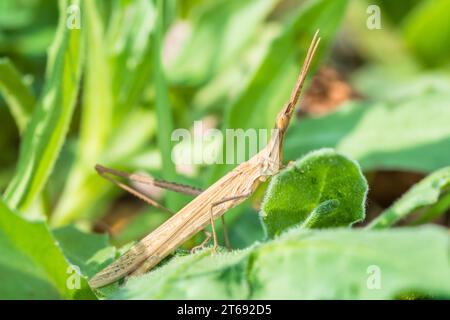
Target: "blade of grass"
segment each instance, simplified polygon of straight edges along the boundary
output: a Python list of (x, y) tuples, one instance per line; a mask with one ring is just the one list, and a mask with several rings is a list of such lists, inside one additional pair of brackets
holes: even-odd
[[(90, 131), (85, 136), (88, 145), (91, 134), (95, 135), (94, 140), (98, 140), (95, 153), (97, 157), (91, 156), (87, 159), (77, 159), (74, 171), (54, 213), (53, 223), (57, 225), (69, 223), (83, 218), (89, 223), (103, 214), (107, 205), (112, 202), (115, 195), (111, 190), (117, 191), (93, 170), (94, 162), (128, 171), (139, 169), (130, 162), (130, 157), (139, 152), (151, 140), (155, 133), (155, 116), (153, 111), (138, 104), (144, 95), (145, 88), (149, 83), (152, 68), (151, 49), (151, 35), (154, 30), (154, 18), (156, 10), (152, 1), (146, 0), (137, 0), (132, 2), (116, 2), (112, 3), (108, 24), (103, 24), (104, 34), (92, 38), (92, 42), (97, 46), (103, 42), (104, 48), (88, 48), (87, 60), (88, 66), (87, 73), (91, 69), (92, 85), (96, 84), (103, 76), (95, 69), (97, 64), (110, 73), (110, 87), (100, 86), (92, 91), (93, 96), (90, 103), (83, 104), (83, 112), (90, 112), (92, 116), (90, 126), (96, 126), (95, 118), (102, 113), (84, 109), (89, 108), (98, 109), (96, 99), (102, 99), (103, 94), (96, 89), (102, 88), (112, 91), (103, 93), (112, 96), (111, 117), (107, 116), (103, 121), (107, 122), (106, 126), (115, 130), (98, 131), (94, 128), (86, 129)], [(89, 30), (96, 24), (102, 23), (97, 20), (87, 24)], [(89, 54), (90, 49), (97, 50), (97, 54)], [(100, 12), (101, 3), (97, 3), (97, 11)], [(82, 131), (86, 117), (82, 117)], [(100, 140), (107, 140), (106, 145)], [(99, 139), (102, 134), (105, 139)], [(103, 27), (99, 24), (96, 28)], [(90, 86), (89, 82), (84, 85)]]
[(438, 202), (441, 195), (447, 192), (450, 185), (450, 167), (446, 167), (432, 173), (416, 184), (409, 190), (391, 206), (384, 211), (365, 228), (370, 229), (382, 229), (391, 227), (400, 220), (404, 219), (418, 210), (426, 207), (434, 205)]
[[(86, 60), (86, 71), (83, 98), (83, 109), (80, 132), (80, 149), (78, 153), (89, 166), (98, 160), (98, 156), (103, 150), (111, 130), (112, 104), (111, 76), (110, 75), (109, 65), (106, 59), (107, 55), (104, 43), (104, 32), (97, 1), (87, 1), (84, 9), (87, 31), (86, 39), (87, 39), (86, 53), (88, 57)], [(101, 115), (101, 121), (98, 120)]]
[[(22, 136), (32, 114), (32, 112), (36, 104), (36, 100), (28, 85), (23, 80), (23, 78), (16, 68), (8, 58), (2, 58), (0, 61), (0, 92), (2, 92), (12, 114), (21, 136)], [(46, 209), (44, 195), (42, 194), (39, 200), (35, 204), (27, 213), (27, 217), (34, 218), (47, 216), (48, 212)]]
[(82, 189), (84, 183), (95, 173), (93, 169), (105, 147), (112, 128), (112, 115), (113, 109), (110, 71), (107, 56), (104, 32), (97, 1), (87, 1), (84, 8), (86, 36), (86, 70), (84, 80), (82, 110), (82, 114), (80, 126), (80, 138), (78, 146), (76, 163), (70, 173), (62, 196), (52, 218), (52, 224), (58, 225), (68, 222), (68, 218), (73, 211), (67, 209), (73, 206), (74, 202), (79, 203), (80, 199), (77, 195)]
[[(153, 46), (152, 55), (154, 67), (153, 79), (156, 93), (155, 103), (158, 127), (158, 146), (160, 150), (162, 158), (162, 174), (163, 178), (170, 181), (174, 181), (176, 177), (175, 167), (171, 158), (172, 145), (171, 140), (171, 136), (173, 129), (173, 121), (168, 92), (168, 87), (163, 68), (161, 56), (162, 48), (162, 39), (164, 31), (164, 0), (157, 0), (157, 12), (155, 32), (153, 34)], [(167, 198), (168, 206), (174, 205), (176, 195), (172, 194), (168, 194)]]
[(9, 108), (11, 113), (15, 120), (21, 134), (24, 130), (32, 113), (34, 107), (36, 103), (35, 97), (30, 89), (25, 83), (21, 75), (8, 58), (2, 58), (0, 61), (0, 90)]
[(107, 28), (107, 32), (106, 36), (109, 50), (109, 61), (113, 77), (112, 81), (114, 108), (114, 124), (118, 125), (128, 113), (137, 103), (150, 79), (152, 68), (151, 49), (151, 34), (154, 32), (156, 11), (155, 5), (153, 1), (145, 0), (137, 0), (131, 2), (117, 1), (112, 4), (111, 18)]
[(434, 220), (445, 213), (445, 212), (449, 210), (450, 206), (450, 192), (448, 193), (443, 195), (438, 202), (433, 205), (429, 208), (416, 220), (411, 224), (413, 225), (417, 225), (427, 223)]
[(83, 29), (67, 29), (66, 24), (66, 9), (69, 3), (80, 5), (80, 1), (60, 2), (60, 16), (56, 36), (49, 52), (45, 87), (37, 107), (24, 134), (20, 149), (19, 159), (15, 175), (5, 193), (4, 197), (9, 206), (13, 208), (19, 208), (24, 212), (31, 205), (44, 186), (52, 170), (66, 136), (75, 105), (81, 75), (82, 53), (82, 35)]

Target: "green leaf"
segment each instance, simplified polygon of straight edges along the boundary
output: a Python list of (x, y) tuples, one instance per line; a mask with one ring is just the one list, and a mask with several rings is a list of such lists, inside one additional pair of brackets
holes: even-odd
[(382, 213), (374, 220), (370, 223), (369, 228), (376, 229), (388, 228), (400, 220), (415, 212), (417, 209), (437, 203), (441, 194), (445, 193), (450, 188), (450, 167), (446, 167), (431, 174), (415, 185), (391, 206)]
[(427, 0), (416, 6), (406, 18), (403, 27), (404, 35), (406, 43), (410, 50), (425, 64), (429, 66), (437, 66), (445, 64), (449, 62), (448, 52), (450, 51), (450, 21), (448, 18), (448, 13), (450, 10), (450, 2), (446, 0)]
[(90, 299), (95, 297), (89, 287), (85, 278), (80, 275), (80, 287), (76, 290), (76, 280), (72, 284), (70, 277), (76, 277), (75, 271), (66, 260), (58, 244), (44, 223), (39, 221), (33, 222), (27, 221), (9, 209), (4, 202), (0, 199), (0, 245), (1, 249), (0, 262), (0, 299), (70, 299), (74, 298), (85, 299)]
[(303, 228), (325, 228), (347, 226), (364, 219), (365, 215), (364, 205), (368, 188), (366, 180), (357, 163), (352, 161), (330, 149), (323, 149), (311, 153), (300, 159), (292, 166), (272, 178), (263, 202), (261, 216), (269, 238), (280, 234), (285, 230), (298, 224)]
[[(144, 87), (149, 83), (151, 71), (151, 35), (154, 30), (156, 9), (152, 1), (146, 0), (136, 1), (114, 1), (111, 6), (111, 14), (108, 26), (104, 27), (101, 20), (101, 2), (93, 2), (86, 6), (86, 28), (88, 33), (87, 40), (91, 45), (87, 48), (86, 61), (86, 80), (84, 84), (83, 108), (78, 156), (62, 195), (52, 216), (51, 225), (58, 226), (83, 218), (91, 221), (101, 215), (112, 196), (110, 183), (98, 176), (94, 169), (96, 163), (114, 167), (119, 166), (127, 170), (136, 169), (130, 165), (130, 157), (140, 151), (155, 134), (156, 124), (154, 112), (137, 104), (142, 96)], [(99, 114), (103, 115), (101, 123), (97, 124)]]
[[(107, 50), (104, 31), (100, 16), (99, 1), (87, 1), (83, 12), (85, 17), (83, 27), (86, 31), (86, 69), (84, 77), (82, 108), (80, 127), (80, 137), (77, 146), (76, 161), (68, 176), (66, 185), (57, 207), (52, 217), (52, 223), (57, 225), (71, 221), (66, 217), (72, 213), (67, 206), (74, 201), (79, 205), (84, 203), (80, 191), (83, 187), (83, 183), (95, 174), (94, 167), (99, 160), (101, 154), (104, 150), (112, 130), (113, 104), (111, 77), (111, 72), (107, 57)], [(61, 213), (60, 207), (66, 209)], [(98, 120), (101, 115), (101, 121)]]
[(25, 27), (30, 24), (33, 19), (33, 11), (38, 4), (35, 2), (20, 3), (16, 1), (12, 0), (4, 0), (2, 3), (2, 9), (0, 12), (0, 27), (5, 30), (15, 28), (21, 28)]
[(437, 218), (449, 210), (450, 206), (450, 192), (444, 193), (446, 192), (442, 192), (440, 197), (438, 201), (430, 206), (429, 208), (427, 207), (426, 209), (417, 220), (416, 220), (411, 224), (416, 225), (426, 223), (431, 221)]
[[(124, 170), (133, 170), (140, 168), (140, 164), (133, 166), (132, 156), (146, 144), (156, 132), (156, 120), (154, 114), (140, 108), (136, 108), (131, 111), (118, 127), (111, 133), (108, 144), (101, 156), (89, 165), (85, 165), (84, 171), (76, 170), (71, 176), (71, 180), (67, 182), (64, 192), (55, 209), (51, 218), (51, 224), (54, 226), (59, 226), (76, 221), (78, 219), (86, 219), (91, 221), (103, 213), (102, 209), (107, 205), (108, 199), (111, 199), (110, 189), (118, 190), (111, 183), (98, 175), (94, 168), (95, 163), (100, 163), (108, 166), (120, 168)], [(149, 160), (145, 159), (147, 165), (151, 164)], [(157, 162), (158, 168), (160, 167), (160, 161)]]
[[(194, 255), (178, 256), (163, 266), (145, 275), (131, 279), (110, 298), (117, 299), (377, 299), (391, 299), (398, 298), (407, 293), (415, 293), (437, 298), (450, 297), (450, 261), (449, 257), (450, 241), (447, 231), (439, 228), (429, 227), (379, 231), (339, 229), (327, 230), (308, 230), (296, 228), (276, 239), (241, 251), (228, 252), (211, 255), (210, 250), (204, 250)], [(379, 275), (379, 289), (377, 285), (377, 275)]]
[[(60, 6), (60, 17), (57, 34), (49, 53), (47, 68), (47, 79), (43, 94), (28, 125), (21, 143), (19, 159), (15, 175), (8, 188), (4, 197), (9, 206), (13, 208), (19, 208), (24, 212), (30, 207), (47, 181), (65, 139), (75, 105), (81, 73), (82, 53), (82, 38), (81, 29), (70, 29), (66, 27), (66, 12), (67, 2), (63, 1)], [(79, 1), (71, 1), (75, 4)]]
[[(116, 255), (116, 249), (109, 244), (109, 240), (107, 235), (102, 235), (90, 234), (83, 232), (72, 226), (66, 226), (53, 230), (52, 232), (63, 252), (67, 260), (73, 265), (77, 267), (85, 278), (90, 278), (113, 261)], [(99, 297), (102, 297), (117, 289), (118, 283), (104, 288), (94, 290)]]
[(411, 100), (415, 97), (423, 97), (430, 93), (446, 95), (450, 90), (450, 77), (448, 73), (440, 71), (420, 72), (413, 68), (405, 67), (401, 65), (393, 66), (373, 66), (373, 65), (361, 69), (353, 74), (351, 79), (351, 83), (360, 94), (374, 101), (391, 101), (393, 102)]
[(137, 102), (142, 95), (142, 92), (150, 80), (152, 65), (151, 53), (152, 47), (151, 35), (154, 31), (156, 18), (156, 9), (153, 1), (147, 0), (138, 0), (134, 1), (114, 1), (111, 5), (111, 14), (107, 30), (108, 51), (112, 78), (112, 82), (114, 106), (114, 123), (119, 124)]
[(52, 232), (67, 259), (71, 264), (79, 267), (82, 274), (89, 278), (96, 274), (100, 270), (108, 265), (115, 257), (115, 248), (110, 246), (108, 236), (106, 235), (90, 234), (83, 232), (72, 226), (67, 226), (55, 229)]
[[(257, 30), (261, 23), (267, 16), (277, 2), (273, 0), (258, 0), (240, 1), (218, 0), (206, 4), (197, 9), (191, 18), (192, 24), (189, 36), (185, 39), (180, 52), (169, 65), (167, 71), (170, 81), (188, 86), (195, 86), (208, 81), (215, 72), (234, 59), (240, 59), (237, 55), (245, 44), (250, 40)], [(179, 28), (189, 29), (184, 25)]]
[(341, 153), (358, 161), (364, 170), (370, 170), (380, 168), (430, 172), (448, 165), (450, 161), (450, 127), (447, 120), (450, 116), (450, 108), (448, 108), (449, 94), (429, 92), (422, 95), (406, 99), (387, 102), (351, 102), (331, 114), (320, 117), (303, 119), (288, 130), (284, 151), (284, 159), (295, 159), (312, 150), (324, 147), (332, 147)]
[(33, 94), (30, 89), (24, 81), (22, 77), (9, 59), (3, 57), (0, 61), (0, 91), (5, 99), (15, 120), (20, 132), (23, 132), (30, 117), (36, 102)]
[[(99, 159), (98, 157), (104, 149), (111, 131), (113, 104), (111, 78), (111, 71), (107, 59), (107, 50), (104, 31), (100, 15), (99, 1), (87, 1), (84, 8), (85, 22), (83, 27), (86, 28), (86, 61), (85, 65), (86, 69), (84, 77), (82, 112), (79, 148), (80, 162), (91, 164)], [(99, 115), (101, 115), (101, 121), (99, 121)]]
[[(169, 96), (168, 86), (162, 62), (164, 26), (165, 5), (163, 0), (156, 0), (157, 4), (157, 14), (155, 32), (152, 34), (153, 38), (152, 57), (154, 66), (153, 73), (153, 81), (156, 93), (155, 106), (158, 125), (158, 135), (157, 139), (158, 147), (161, 153), (162, 163), (162, 177), (167, 180), (174, 181), (176, 177), (175, 165), (172, 159), (172, 143), (171, 136), (174, 128), (173, 117)], [(174, 207), (174, 202), (177, 197), (173, 193), (167, 196), (168, 207)], [(177, 204), (178, 208), (181, 208), (181, 204)]]

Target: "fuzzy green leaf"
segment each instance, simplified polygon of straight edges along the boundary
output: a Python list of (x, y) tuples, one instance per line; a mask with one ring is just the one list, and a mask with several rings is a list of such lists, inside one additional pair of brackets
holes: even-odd
[(378, 216), (375, 220), (370, 223), (369, 228), (377, 229), (388, 228), (400, 220), (415, 212), (417, 209), (437, 203), (439, 199), (440, 195), (448, 191), (450, 186), (450, 167), (446, 167), (431, 174), (415, 185), (391, 206)]
[(209, 249), (193, 255), (178, 256), (160, 268), (145, 275), (131, 279), (112, 296), (113, 299), (392, 299), (401, 297), (406, 294), (419, 294), (439, 298), (450, 297), (450, 261), (449, 257), (450, 239), (446, 230), (428, 227), (378, 231), (340, 229), (328, 230), (304, 230), (296, 228), (276, 239), (241, 251), (228, 252), (211, 255)]
[(80, 275), (79, 280), (80, 287), (76, 289), (77, 279), (71, 281), (70, 277), (77, 277), (76, 272), (66, 260), (57, 242), (43, 221), (29, 222), (12, 211), (0, 199), (0, 245), (1, 249), (0, 260), (0, 299), (70, 299), (74, 298), (85, 299), (90, 299), (95, 297), (89, 287), (85, 278)]
[[(43, 94), (24, 133), (23, 139), (21, 143), (19, 159), (15, 175), (8, 188), (4, 197), (9, 206), (13, 208), (19, 208), (24, 212), (32, 205), (37, 196), (44, 186), (52, 170), (64, 141), (72, 117), (77, 95), (81, 73), (82, 53), (82, 29), (69, 29), (66, 25), (66, 16), (67, 0), (60, 3), (60, 18), (56, 37), (49, 53), (47, 68), (47, 78)], [(79, 1), (71, 1), (70, 4), (79, 4)]]
[(269, 237), (274, 237), (292, 226), (300, 225), (304, 228), (321, 228), (347, 226), (364, 219), (365, 213), (364, 205), (368, 188), (366, 180), (359, 167), (356, 163), (330, 149), (323, 149), (311, 153), (300, 159), (291, 167), (283, 171), (273, 178), (267, 190), (262, 206), (261, 216)]

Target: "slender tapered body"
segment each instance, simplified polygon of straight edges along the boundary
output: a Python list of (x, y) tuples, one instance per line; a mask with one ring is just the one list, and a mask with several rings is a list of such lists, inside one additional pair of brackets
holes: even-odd
[(284, 136), (294, 111), (309, 67), (320, 39), (316, 33), (311, 44), (300, 74), (293, 90), (289, 101), (278, 114), (275, 125), (275, 130), (267, 146), (249, 160), (239, 165), (204, 191), (155, 230), (137, 243), (113, 263), (94, 276), (89, 282), (92, 287), (97, 288), (113, 282), (128, 275), (137, 275), (145, 272), (153, 267), (187, 240), (211, 223), (230, 209), (245, 201), (261, 183), (271, 176), (277, 174), (282, 166), (282, 147)]

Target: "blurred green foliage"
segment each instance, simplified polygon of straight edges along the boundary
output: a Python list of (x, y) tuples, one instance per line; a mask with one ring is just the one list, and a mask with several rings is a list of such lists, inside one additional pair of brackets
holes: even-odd
[[(93, 297), (87, 287), (67, 293), (62, 280), (69, 262), (81, 266), (83, 277), (90, 277), (117, 254), (104, 239), (74, 229), (73, 224), (87, 232), (109, 221), (103, 217), (124, 216), (128, 223), (114, 231), (111, 241), (119, 246), (143, 236), (161, 223), (169, 215), (154, 208), (129, 207), (123, 193), (96, 174), (93, 166), (97, 163), (132, 172), (145, 171), (156, 177), (206, 187), (233, 167), (226, 165), (175, 166), (172, 161), (170, 136), (174, 128), (191, 128), (195, 120), (202, 120), (217, 128), (271, 128), (276, 114), (288, 97), (312, 35), (319, 28), (322, 42), (313, 64), (312, 73), (324, 64), (334, 66), (348, 78), (360, 97), (328, 115), (294, 119), (284, 146), (285, 161), (299, 159), (312, 150), (329, 147), (359, 162), (364, 172), (387, 169), (414, 171), (431, 174), (383, 214), (392, 224), (420, 210), (425, 214), (414, 223), (421, 224), (444, 213), (449, 207), (448, 183), (442, 183), (441, 171), (433, 172), (450, 165), (450, 133), (448, 123), (450, 108), (450, 78), (449, 61), (450, 41), (449, 2), (445, 0), (372, 1), (360, 0), (169, 0), (59, 0), (1, 0), (0, 6), (0, 189), (3, 194), (0, 206), (0, 246), (8, 250), (7, 258), (0, 261), (0, 280), (12, 277), (0, 293), (1, 297), (58, 298)], [(226, 215), (233, 247), (244, 248), (264, 239), (263, 229), (254, 206), (264, 192), (265, 184), (252, 199)], [(408, 240), (415, 231), (381, 234), (345, 231), (324, 233), (316, 232), (312, 236), (332, 243), (342, 232), (342, 247), (359, 240), (369, 247), (389, 244), (398, 238), (405, 246), (393, 248), (382, 259), (394, 259), (407, 250)], [(269, 246), (286, 246), (287, 239), (219, 258), (214, 265), (227, 275), (240, 275), (244, 262), (261, 256), (261, 273), (255, 283), (267, 278)], [(140, 283), (134, 282), (121, 291), (97, 292), (98, 296), (132, 297), (183, 297), (175, 291), (166, 295), (147, 289), (154, 276)], [(393, 298), (400, 288), (422, 288), (438, 294), (442, 290), (431, 271), (417, 287), (412, 273), (378, 297)], [(440, 231), (420, 231), (414, 243), (432, 240), (438, 257), (448, 242)], [(346, 282), (327, 295), (322, 296), (313, 290), (301, 297), (373, 297), (364, 290), (357, 294), (347, 292)], [(368, 4), (380, 5), (382, 30), (369, 30), (366, 25)], [(192, 198), (167, 192), (158, 200), (176, 211)], [(311, 260), (338, 262), (339, 249), (325, 256), (311, 248)], [(274, 293), (277, 287), (269, 282), (251, 297), (279, 297)], [(69, 5), (78, 5), (80, 29), (67, 27), (67, 19), (73, 18), (74, 11), (68, 11)], [(430, 258), (425, 254), (408, 252), (404, 259), (420, 266)], [(29, 293), (24, 286), (13, 287), (24, 273), (35, 285)], [(169, 284), (180, 271), (175, 263), (161, 270), (171, 270), (170, 279), (162, 278), (161, 285)], [(273, 217), (280, 213), (283, 194), (270, 205)], [(47, 260), (33, 254), (46, 249), (48, 257), (56, 261), (51, 269)], [(33, 270), (14, 270), (8, 259), (17, 264), (31, 264)], [(301, 231), (292, 231), (295, 245), (304, 246)], [(28, 239), (27, 229), (42, 241), (42, 248)], [(286, 266), (303, 265), (302, 257), (286, 262)], [(289, 226), (302, 221), (297, 217), (289, 217), (284, 223)], [(295, 191), (300, 186), (286, 184), (279, 189)], [(316, 279), (329, 271), (325, 268), (310, 279)], [(178, 261), (196, 260), (202, 253)], [(201, 297), (193, 285), (191, 297)], [(316, 202), (307, 202), (305, 208), (315, 208)], [(178, 285), (184, 289), (193, 283), (184, 282)], [(361, 218), (361, 211), (347, 213)], [(398, 277), (398, 270), (386, 266)]]

